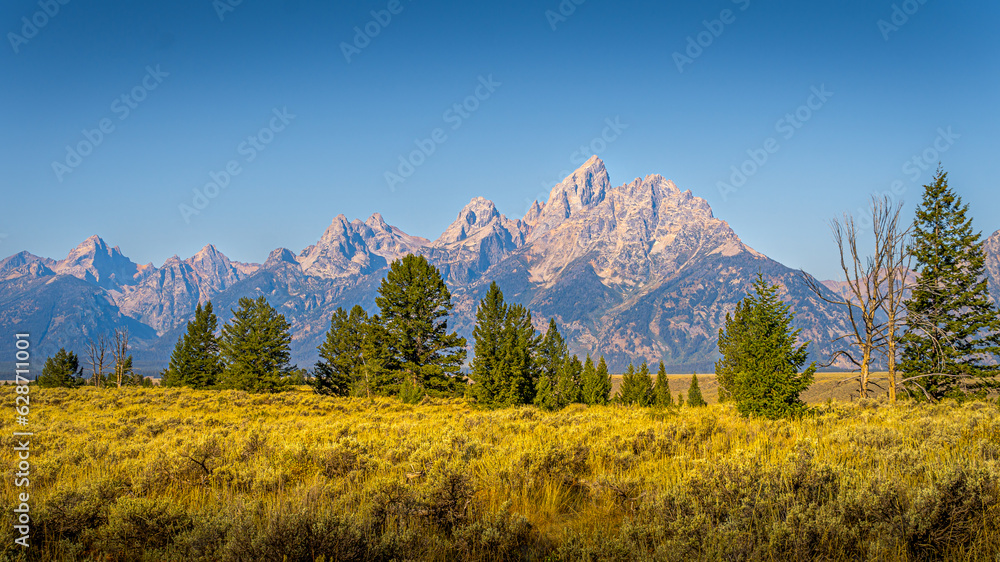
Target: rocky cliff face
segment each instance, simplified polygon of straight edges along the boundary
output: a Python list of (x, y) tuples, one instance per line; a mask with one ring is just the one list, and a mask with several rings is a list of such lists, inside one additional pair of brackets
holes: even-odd
[[(97, 237), (91, 237), (58, 262), (23, 252), (0, 261), (0, 328), (9, 332), (27, 327), (35, 334), (37, 352), (50, 354), (63, 345), (82, 353), (89, 337), (126, 325), (135, 334), (137, 366), (151, 374), (161, 369), (198, 303), (212, 300), (222, 323), (229, 319), (240, 298), (264, 295), (292, 323), (294, 361), (305, 368), (312, 365), (334, 309), (358, 304), (375, 313), (375, 293), (391, 262), (410, 253), (422, 253), (442, 271), (452, 291), (455, 308), (449, 325), (470, 338), (477, 304), (492, 280), (498, 283), (509, 301), (527, 304), (540, 330), (551, 316), (559, 322), (574, 352), (605, 355), (615, 370), (632, 361), (664, 361), (673, 369), (712, 370), (719, 327), (749, 290), (758, 272), (781, 287), (782, 298), (792, 306), (802, 338), (813, 341), (814, 356), (821, 359), (831, 350), (831, 342), (847, 329), (842, 312), (812, 295), (801, 272), (792, 270), (747, 247), (725, 221), (715, 217), (706, 201), (657, 174), (613, 186), (603, 163), (595, 157), (553, 188), (546, 203), (535, 202), (521, 221), (505, 217), (490, 200), (475, 197), (435, 241), (408, 235), (375, 214), (363, 221), (337, 216), (316, 243), (296, 254), (285, 248), (274, 249), (262, 265), (232, 262), (211, 244), (189, 259), (171, 258), (160, 267), (136, 265)], [(1000, 231), (986, 242), (992, 291), (1000, 295)]]
[(397, 228), (386, 224), (380, 214), (375, 213), (365, 223), (358, 220), (349, 222), (344, 215), (338, 215), (324, 233), (318, 243), (307, 248), (296, 258), (307, 275), (329, 279), (343, 279), (369, 274), (385, 267), (392, 262), (410, 253), (416, 253), (428, 243), (426, 239), (405, 234)]
[(477, 196), (461, 211), (456, 219), (437, 240), (421, 250), (438, 267), (449, 284), (459, 286), (475, 281), (492, 266), (500, 262), (525, 243), (530, 227), (522, 220), (514, 221), (499, 213), (493, 202)]

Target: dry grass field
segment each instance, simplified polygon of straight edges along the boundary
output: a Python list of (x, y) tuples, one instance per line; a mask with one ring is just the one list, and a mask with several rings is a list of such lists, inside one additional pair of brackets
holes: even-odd
[[(321, 397), (303, 390), (272, 395), (153, 388), (118, 390), (31, 389), (31, 548), (16, 547), (11, 523), (2, 526), (0, 558), (7, 560), (277, 560), (860, 560), (992, 559), (1000, 549), (1000, 412), (994, 403), (888, 404), (877, 402), (819, 404), (802, 420), (744, 420), (728, 405), (662, 411), (642, 408), (574, 406), (549, 414), (532, 407), (482, 412), (459, 400), (429, 400), (417, 406), (390, 399), (365, 400)], [(4, 466), (3, 507), (9, 521), (21, 488), (15, 488), (14, 415), (0, 416), (0, 465)], [(6, 406), (13, 408), (13, 393), (5, 394)]]
[[(849, 373), (839, 372), (822, 372), (816, 374), (813, 385), (805, 392), (801, 396), (806, 403), (813, 404), (825, 403), (829, 400), (848, 402), (858, 399), (857, 382), (844, 382), (853, 375)], [(698, 374), (699, 386), (705, 400), (711, 404), (718, 403), (718, 386), (714, 374)], [(669, 386), (676, 402), (678, 391), (686, 398), (688, 389), (690, 385), (692, 374), (668, 374)], [(888, 379), (886, 373), (874, 373), (871, 380), (886, 389)], [(612, 375), (612, 395), (620, 388), (622, 375)], [(878, 387), (872, 386), (872, 391), (878, 391)], [(656, 376), (654, 372), (653, 377), (654, 382)]]

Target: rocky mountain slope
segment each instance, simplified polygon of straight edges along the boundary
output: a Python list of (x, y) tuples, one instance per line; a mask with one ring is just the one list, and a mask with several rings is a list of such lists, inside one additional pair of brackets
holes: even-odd
[[(223, 322), (242, 296), (264, 295), (292, 323), (294, 362), (310, 368), (335, 308), (357, 304), (375, 312), (374, 296), (391, 262), (409, 253), (422, 253), (440, 268), (452, 291), (456, 307), (450, 324), (470, 337), (477, 305), (492, 280), (498, 282), (509, 300), (528, 305), (540, 330), (552, 316), (561, 324), (574, 352), (605, 355), (615, 370), (632, 360), (664, 361), (674, 370), (710, 371), (717, 354), (715, 340), (725, 317), (746, 294), (758, 272), (782, 287), (782, 297), (792, 305), (803, 338), (812, 340), (814, 355), (821, 360), (831, 349), (831, 343), (846, 327), (842, 312), (814, 296), (808, 288), (802, 274), (773, 261), (743, 243), (726, 222), (714, 216), (707, 202), (657, 174), (613, 187), (603, 163), (595, 157), (553, 188), (546, 203), (536, 202), (522, 220), (508, 219), (488, 200), (478, 196), (462, 209), (453, 223), (434, 241), (406, 234), (376, 214), (363, 221), (336, 216), (317, 242), (298, 253), (276, 248), (261, 265), (233, 262), (211, 244), (187, 260), (174, 256), (159, 267), (135, 264), (95, 235), (57, 261), (22, 252), (0, 261), (0, 327), (8, 332), (29, 330), (38, 363), (63, 345), (82, 353), (90, 337), (126, 325), (134, 333), (136, 365), (148, 375), (160, 371), (198, 303), (212, 300)], [(1000, 235), (996, 233), (987, 244), (993, 291), (1000, 279)]]

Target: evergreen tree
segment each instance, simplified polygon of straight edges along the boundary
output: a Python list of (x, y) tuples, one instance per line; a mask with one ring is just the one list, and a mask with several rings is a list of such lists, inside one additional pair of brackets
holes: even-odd
[(476, 325), (473, 331), (474, 351), (470, 377), (472, 381), (470, 392), (480, 404), (487, 406), (496, 406), (501, 399), (504, 392), (504, 382), (496, 378), (497, 374), (503, 374), (497, 367), (506, 359), (507, 351), (504, 347), (506, 343), (507, 308), (502, 292), (494, 281), (490, 286), (486, 295), (480, 302), (476, 314)]
[(707, 406), (707, 402), (704, 399), (701, 392), (698, 381), (697, 374), (693, 374), (691, 383), (688, 390), (687, 405), (694, 407), (698, 407)]
[(932, 183), (925, 186), (922, 202), (916, 212), (912, 250), (919, 276), (907, 303), (907, 328), (902, 339), (903, 349), (901, 368), (911, 380), (908, 384), (912, 396), (936, 399), (964, 394), (964, 389), (983, 394), (998, 387), (996, 377), (1000, 367), (995, 361), (1000, 354), (1000, 315), (990, 298), (985, 271), (985, 256), (980, 232), (974, 230), (968, 208), (948, 185), (946, 173), (939, 169)]
[(622, 385), (619, 393), (622, 403), (631, 405), (646, 406), (651, 404), (653, 396), (653, 382), (646, 362), (644, 361), (637, 372), (631, 363), (630, 363), (622, 380)]
[(603, 356), (601, 356), (596, 369), (596, 375), (594, 387), (591, 391), (591, 395), (594, 405), (605, 405), (609, 403), (612, 389), (612, 378), (609, 372), (607, 365)]
[(215, 335), (217, 327), (217, 318), (213, 312), (212, 302), (208, 301), (203, 308), (200, 303), (196, 306), (195, 318), (187, 323), (187, 332), (179, 338), (172, 353), (168, 367), (162, 376), (162, 385), (167, 386), (185, 386), (193, 388), (207, 388), (216, 385), (224, 367), (220, 359), (219, 342)]
[(556, 390), (559, 373), (562, 363), (568, 352), (566, 343), (559, 332), (554, 318), (550, 318), (549, 326), (537, 347), (535, 355), (535, 362), (537, 369), (536, 393), (541, 392), (542, 385), (547, 388), (546, 392), (551, 392), (554, 398), (557, 394)]
[(460, 370), (466, 356), (466, 341), (454, 332), (448, 333), (446, 317), (453, 308), (449, 291), (436, 267), (428, 263), (425, 257), (410, 254), (394, 262), (379, 288), (376, 303), (380, 308), (382, 321), (387, 330), (403, 378), (410, 378), (410, 384), (437, 394), (455, 394), (464, 383)]
[[(392, 338), (379, 315), (373, 315), (362, 325), (358, 373), (354, 378), (352, 393), (357, 396), (369, 397), (373, 394), (392, 395), (402, 392), (401, 385), (403, 380), (392, 344)], [(414, 386), (411, 392), (416, 401), (424, 397), (420, 386)]]
[(323, 343), (318, 348), (320, 359), (315, 365), (311, 384), (317, 393), (326, 395), (345, 396), (349, 395), (359, 378), (362, 365), (362, 344), (369, 317), (361, 306), (355, 305), (349, 313), (340, 307), (335, 310), (331, 318), (330, 328)]
[(669, 389), (669, 383), (663, 361), (661, 360), (659, 363), (656, 381), (653, 391), (656, 406), (663, 408), (672, 406), (672, 396)]
[(73, 388), (84, 384), (83, 369), (79, 363), (79, 358), (72, 352), (67, 352), (63, 347), (55, 355), (46, 359), (41, 375), (37, 377), (36, 384), (40, 387), (64, 387)]
[(599, 392), (600, 382), (595, 366), (589, 353), (587, 353), (581, 373), (581, 399), (583, 403), (590, 405), (595, 405), (603, 403)]
[(816, 369), (815, 363), (799, 373), (808, 358), (807, 348), (808, 342), (795, 346), (800, 330), (791, 328), (793, 316), (788, 305), (781, 302), (777, 295), (777, 287), (766, 283), (760, 272), (754, 285), (755, 294), (748, 295), (738, 304), (733, 316), (727, 314), (724, 328), (720, 329), (718, 346), (722, 357), (716, 364), (716, 373), (721, 395), (736, 402), (738, 411), (745, 416), (756, 415), (773, 418), (797, 414), (805, 408), (798, 395), (810, 386)]
[(581, 377), (582, 376), (583, 366), (578, 358), (574, 355), (567, 354), (563, 359), (557, 376), (556, 391), (557, 401), (560, 406), (564, 406), (574, 403), (578, 403), (582, 401)]
[(494, 378), (503, 387), (503, 406), (516, 406), (532, 403), (539, 377), (535, 359), (539, 342), (532, 324), (530, 312), (523, 306), (515, 304), (508, 306), (504, 329), (503, 357), (502, 368)]
[(289, 365), (291, 336), (288, 323), (283, 316), (270, 306), (263, 295), (254, 300), (244, 297), (239, 300), (239, 309), (234, 310), (231, 322), (223, 326), (220, 347), (225, 366), (221, 382), (223, 387), (254, 392), (273, 392), (287, 387), (287, 378), (296, 368)]
[(554, 410), (559, 406), (555, 389), (550, 378), (544, 375), (539, 377), (533, 402), (537, 407), (547, 410)]

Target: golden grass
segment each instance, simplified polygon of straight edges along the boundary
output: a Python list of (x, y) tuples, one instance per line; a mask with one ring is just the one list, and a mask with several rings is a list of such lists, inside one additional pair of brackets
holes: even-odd
[[(997, 498), (1000, 482), (1000, 414), (995, 404), (823, 404), (803, 419), (772, 421), (740, 418), (729, 404), (667, 412), (641, 408), (572, 406), (549, 414), (532, 407), (482, 412), (459, 400), (429, 400), (423, 405), (405, 405), (394, 399), (363, 400), (321, 397), (303, 390), (273, 395), (174, 389), (32, 389), (32, 546), (26, 559), (179, 560), (492, 559), (918, 559), (942, 557), (977, 559), (999, 549)], [(2, 486), (6, 514), (15, 506), (13, 418), (0, 417), (0, 463), (8, 469)], [(10, 524), (0, 534), (7, 559), (26, 554), (14, 545)]]

